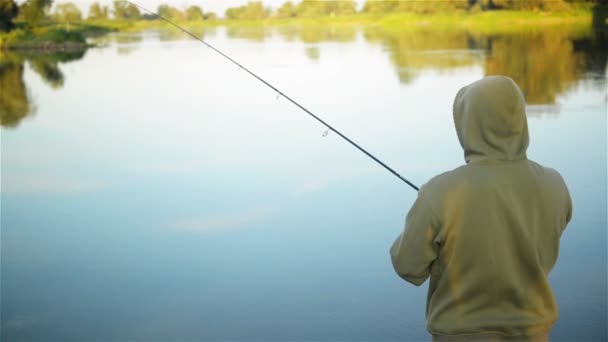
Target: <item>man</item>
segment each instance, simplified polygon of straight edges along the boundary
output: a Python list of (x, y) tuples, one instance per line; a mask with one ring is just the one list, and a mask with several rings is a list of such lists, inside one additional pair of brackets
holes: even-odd
[(467, 164), (433, 178), (421, 188), (417, 199), (407, 216), (404, 232), (397, 238), (390, 250), (393, 266), (398, 275), (407, 281), (419, 286), (430, 276), (427, 304), (427, 328), (435, 341), (528, 341), (547, 340), (550, 331), (558, 316), (557, 305), (547, 278), (558, 257), (559, 239), (571, 217), (572, 205), (568, 190), (559, 173), (527, 159), (528, 133), (524, 96), (512, 79), (502, 76), (486, 77), (463, 88), (457, 94), (453, 106), (454, 122)]

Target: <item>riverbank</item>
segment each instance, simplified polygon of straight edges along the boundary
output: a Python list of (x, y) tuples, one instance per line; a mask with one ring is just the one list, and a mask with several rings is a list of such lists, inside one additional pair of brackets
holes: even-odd
[(88, 48), (92, 45), (87, 42), (87, 38), (106, 34), (117, 30), (111, 27), (82, 23), (68, 26), (51, 24), (31, 29), (29, 29), (22, 25), (8, 33), (0, 33), (0, 49), (5, 50), (40, 50), (47, 51), (70, 50), (80, 50)]
[[(587, 8), (576, 8), (565, 11), (555, 12), (527, 11), (515, 11), (457, 12), (426, 15), (411, 13), (391, 13), (382, 15), (360, 14), (345, 16), (331, 16), (315, 18), (271, 18), (260, 20), (226, 20), (176, 21), (177, 24), (188, 29), (223, 26), (232, 27), (260, 26), (265, 27), (292, 25), (355, 25), (373, 27), (388, 31), (419, 30), (462, 30), (486, 34), (541, 30), (547, 28), (562, 26), (586, 28), (590, 26), (594, 20), (593, 11)], [(169, 23), (159, 20), (120, 21), (112, 20), (96, 20), (73, 24), (69, 28), (64, 25), (49, 25), (29, 30), (22, 27), (7, 33), (0, 33), (0, 49), (39, 49), (43, 50), (82, 49), (88, 47), (87, 38), (113, 32), (136, 32), (150, 29), (172, 27)]]
[[(486, 34), (538, 30), (559, 26), (590, 26), (593, 20), (593, 12), (589, 9), (578, 8), (567, 11), (555, 12), (527, 11), (498, 11), (476, 12), (472, 13), (463, 11), (446, 14), (434, 14), (426, 15), (411, 13), (392, 13), (381, 15), (357, 14), (346, 16), (311, 18), (271, 18), (263, 20), (225, 20), (219, 21), (214, 25), (231, 26), (265, 26), (288, 25), (358, 25), (376, 27), (391, 31), (415, 30), (422, 29), (427, 30), (431, 29), (442, 30), (467, 30)], [(156, 21), (155, 25), (164, 25), (165, 23)]]
[(588, 10), (574, 10), (565, 12), (500, 11), (492, 11), (473, 13), (438, 14), (430, 16), (426, 16), (404, 13), (393, 14), (377, 19), (376, 24), (384, 29), (393, 30), (428, 28), (443, 30), (452, 30), (456, 29), (472, 31), (486, 34), (538, 30), (545, 28), (561, 26), (590, 26), (592, 22), (592, 12)]

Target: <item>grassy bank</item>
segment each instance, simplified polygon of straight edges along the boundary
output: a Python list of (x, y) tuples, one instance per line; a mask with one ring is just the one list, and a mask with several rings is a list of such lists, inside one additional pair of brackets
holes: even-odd
[[(434, 14), (428, 15), (409, 13), (392, 13), (381, 15), (357, 14), (344, 16), (309, 18), (277, 18), (273, 17), (261, 20), (230, 20), (226, 19), (197, 21), (175, 21), (178, 25), (189, 28), (224, 26), (263, 26), (286, 25), (305, 25), (309, 24), (324, 25), (355, 25), (378, 26), (388, 30), (398, 30), (424, 28), (435, 28), (439, 30), (462, 29), (474, 30), (483, 33), (497, 33), (564, 25), (590, 25), (592, 20), (592, 12), (588, 7), (558, 12), (518, 11), (456, 12)], [(171, 25), (161, 20), (120, 21), (108, 20), (87, 22), (91, 24), (119, 31), (140, 31), (148, 29), (171, 27)]]
[(472, 13), (464, 12), (455, 12), (447, 14), (436, 14), (426, 15), (410, 13), (392, 13), (384, 15), (377, 15), (357, 14), (349, 16), (310, 18), (290, 18), (286, 19), (272, 18), (264, 20), (221, 20), (221, 25), (231, 26), (246, 25), (256, 26), (321, 24), (334, 25), (356, 25), (375, 26), (387, 30), (414, 30), (419, 29), (456, 30), (467, 30), (482, 33), (506, 33), (514, 31), (526, 31), (564, 25), (571, 26), (590, 26), (592, 21), (592, 13), (588, 10), (574, 10), (565, 12), (498, 11)]
[(471, 31), (488, 34), (535, 30), (549, 27), (566, 26), (590, 26), (592, 21), (592, 13), (588, 11), (555, 12), (538, 12), (504, 11), (481, 12), (470, 14), (465, 13), (443, 14), (424, 16), (404, 13), (394, 14), (378, 18), (376, 24), (384, 29), (395, 30), (422, 28), (436, 28), (440, 30), (465, 29)]
[[(417, 30), (421, 29), (442, 31), (453, 30), (465, 30), (483, 34), (502, 33), (536, 30), (562, 26), (586, 28), (592, 24), (592, 12), (587, 7), (558, 12), (522, 11), (453, 12), (428, 15), (409, 13), (392, 13), (381, 15), (357, 14), (346, 16), (311, 18), (270, 18), (262, 20), (227, 20), (179, 21), (175, 23), (189, 29), (205, 27), (225, 26), (229, 27), (242, 26), (320, 25), (358, 25), (374, 27), (389, 31)], [(173, 27), (162, 20), (121, 21), (105, 19), (107, 20), (86, 21), (66, 27), (66, 25), (50, 24), (30, 30), (23, 25), (9, 33), (0, 33), (0, 48), (7, 49), (74, 49), (87, 47), (86, 38), (117, 31), (130, 32), (158, 28)]]
[(0, 49), (11, 50), (69, 50), (84, 49), (88, 47), (86, 38), (105, 34), (117, 30), (111, 27), (96, 25), (88, 23), (74, 24), (68, 26), (49, 23), (35, 28), (27, 28), (24, 24), (18, 23), (17, 28), (8, 33), (0, 33)]

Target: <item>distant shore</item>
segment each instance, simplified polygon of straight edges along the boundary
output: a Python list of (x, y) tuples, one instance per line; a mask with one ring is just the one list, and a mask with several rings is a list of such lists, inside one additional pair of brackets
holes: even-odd
[[(503, 33), (536, 30), (563, 25), (571, 26), (590, 27), (593, 19), (592, 12), (588, 10), (575, 10), (566, 12), (499, 11), (470, 13), (461, 12), (446, 14), (434, 14), (426, 15), (410, 13), (391, 13), (383, 15), (358, 14), (332, 17), (330, 16), (314, 18), (271, 18), (258, 20), (234, 19), (227, 19), (203, 21), (176, 21), (177, 24), (186, 28), (211, 27), (225, 26), (229, 27), (240, 26), (265, 26), (269, 27), (287, 25), (353, 25), (372, 26), (388, 30), (469, 30), (481, 33)], [(171, 25), (161, 20), (147, 20), (127, 23), (111, 23), (112, 27), (121, 31), (139, 31), (152, 28), (171, 27)]]
[[(178, 25), (189, 28), (228, 26), (269, 26), (292, 25), (361, 25), (377, 27), (386, 30), (466, 30), (488, 34), (535, 30), (562, 25), (586, 27), (591, 25), (593, 19), (591, 10), (574, 10), (565, 12), (515, 11), (498, 11), (469, 13), (463, 12), (425, 15), (410, 13), (391, 13), (383, 15), (359, 14), (344, 16), (331, 16), (315, 18), (271, 18), (260, 20), (221, 19), (192, 21), (176, 21)], [(131, 32), (172, 26), (161, 20), (150, 20), (124, 21), (110, 20), (84, 21), (75, 23), (68, 27), (64, 24), (51, 24), (33, 29), (18, 28), (8, 33), (0, 33), (0, 49), (19, 50), (27, 49), (48, 50), (64, 50), (85, 49), (91, 46), (87, 41), (87, 37), (102, 35), (112, 32)]]
[(102, 35), (116, 30), (109, 27), (99, 26), (88, 24), (84, 22), (70, 26), (53, 24), (49, 24), (31, 29), (27, 28), (23, 25), (7, 33), (0, 33), (0, 49), (7, 50), (39, 50), (43, 51), (82, 50), (94, 45), (87, 43), (87, 37)]

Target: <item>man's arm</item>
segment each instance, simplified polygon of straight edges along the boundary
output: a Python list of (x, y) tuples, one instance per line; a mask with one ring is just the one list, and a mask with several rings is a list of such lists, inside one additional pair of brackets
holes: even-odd
[(391, 247), (390, 252), (393, 266), (397, 274), (405, 280), (419, 287), (428, 278), (431, 263), (438, 257), (438, 246), (435, 242), (439, 224), (427, 200), (425, 200), (421, 192), (419, 195), (407, 216), (404, 231), (400, 234)]

